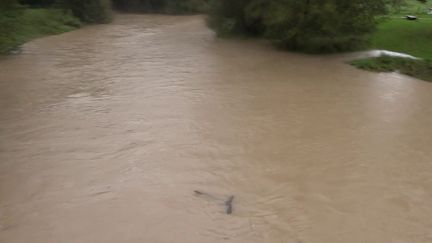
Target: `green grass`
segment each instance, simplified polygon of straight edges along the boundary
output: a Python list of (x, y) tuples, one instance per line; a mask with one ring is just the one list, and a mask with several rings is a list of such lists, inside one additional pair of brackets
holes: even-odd
[(21, 19), (21, 27), (18, 32), (19, 39), (24, 42), (35, 38), (47, 35), (58, 34), (73, 30), (81, 26), (81, 22), (70, 14), (66, 13), (62, 10), (56, 9), (28, 9), (23, 12)]
[(421, 58), (432, 59), (432, 17), (422, 18), (417, 21), (410, 21), (393, 16), (382, 21), (378, 26), (377, 30), (373, 35), (371, 41), (371, 47), (374, 49), (382, 49), (405, 53)]
[(378, 72), (395, 72), (395, 71), (427, 81), (432, 82), (432, 61), (426, 60), (418, 60), (406, 58), (385, 56), (380, 56), (382, 57), (369, 58), (358, 60), (351, 62), (352, 65), (361, 69)]
[[(361, 69), (378, 72), (395, 72), (395, 71), (427, 81), (432, 81), (432, 15), (427, 15), (427, 9), (432, 7), (432, 2), (431, 0), (426, 4), (422, 4), (415, 0), (408, 0), (406, 4), (398, 9), (393, 9), (390, 15), (381, 19), (376, 31), (371, 38), (370, 49), (380, 49), (404, 53), (420, 58), (419, 60), (408, 59), (406, 58), (385, 56), (374, 58), (369, 58), (353, 61), (351, 64)], [(420, 18), (418, 21), (409, 21), (401, 17), (414, 14)]]
[[(371, 49), (383, 49), (392, 51), (406, 53), (421, 58), (428, 59), (432, 59), (432, 15), (427, 14), (429, 8), (432, 8), (432, 0), (428, 0), (427, 3), (421, 3), (416, 0), (407, 0), (402, 6), (392, 9), (389, 15), (382, 19), (381, 19), (376, 31), (372, 36), (371, 41)], [(419, 17), (419, 21), (409, 21), (402, 18), (407, 15), (414, 15)]]
[(16, 19), (13, 28), (9, 28), (7, 33), (0, 34), (0, 54), (5, 54), (18, 47), (22, 44), (32, 39), (48, 35), (58, 34), (73, 30), (80, 27), (81, 25), (80, 21), (69, 13), (59, 9), (23, 9)]

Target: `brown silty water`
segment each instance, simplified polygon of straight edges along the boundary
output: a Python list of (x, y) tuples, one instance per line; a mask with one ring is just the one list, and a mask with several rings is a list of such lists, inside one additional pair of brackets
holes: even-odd
[[(1, 58), (0, 68), (0, 242), (16, 243), (77, 242), (84, 243), (107, 242), (137, 242), (166, 243), (170, 242), (321, 243), (432, 243), (432, 84), (397, 74), (378, 74), (357, 70), (344, 62), (357, 54), (313, 56), (277, 51), (264, 42), (248, 40), (223, 40), (215, 38), (200, 16), (176, 17), (149, 15), (119, 15), (112, 24), (86, 27), (66, 34), (39, 39), (24, 45), (23, 54)], [(224, 200), (234, 194), (232, 214), (227, 216)], [(196, 194), (194, 190), (207, 193), (207, 197)]]

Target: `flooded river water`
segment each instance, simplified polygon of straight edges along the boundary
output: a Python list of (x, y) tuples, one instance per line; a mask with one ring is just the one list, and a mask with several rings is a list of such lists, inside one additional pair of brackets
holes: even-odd
[[(250, 40), (220, 40), (206, 28), (202, 17), (119, 15), (112, 24), (91, 26), (66, 34), (39, 39), (24, 45), (23, 54), (0, 58), (0, 243), (58, 243), (133, 242), (166, 243), (172, 242), (203, 243), (227, 242), (245, 243), (432, 243), (432, 84), (397, 74), (378, 74), (357, 70), (344, 62), (354, 55), (310, 56), (277, 51), (266, 43)], [(224, 200), (234, 194), (232, 215), (226, 215)], [(197, 195), (194, 190), (212, 194), (209, 196)]]

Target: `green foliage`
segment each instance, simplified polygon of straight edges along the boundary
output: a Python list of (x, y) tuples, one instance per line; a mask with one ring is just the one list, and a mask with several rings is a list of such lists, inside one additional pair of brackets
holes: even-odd
[(16, 35), (15, 34), (19, 26), (20, 17), (22, 13), (22, 11), (16, 1), (12, 0), (3, 0), (0, 3), (0, 53), (6, 53), (18, 47), (20, 43)]
[(158, 0), (113, 0), (113, 4), (114, 8), (125, 11), (144, 12), (152, 12), (157, 11), (162, 9), (163, 3), (162, 1)]
[(125, 11), (141, 12), (160, 13), (169, 13), (174, 14), (191, 13), (204, 12), (208, 8), (209, 0), (113, 0), (114, 8)]
[(164, 12), (169, 13), (175, 14), (182, 13), (192, 13), (205, 12), (208, 7), (208, 1), (204, 0), (165, 0)]
[(36, 7), (45, 7), (54, 5), (57, 1), (58, 0), (18, 0), (18, 2), (22, 5)]
[(81, 26), (81, 22), (75, 17), (70, 13), (60, 9), (28, 9), (24, 10), (20, 21), (21, 22), (21, 26), (18, 32), (18, 36), (21, 42), (24, 42), (28, 40), (42, 36), (63, 33), (75, 29)]
[[(259, 25), (251, 22), (247, 23), (245, 11), (251, 0), (238, 0), (234, 1), (224, 0), (214, 0), (210, 2), (208, 24), (210, 28), (214, 29), (219, 36), (236, 35), (251, 34), (255, 31), (251, 28), (255, 28)], [(251, 18), (250, 21), (254, 21)]]
[(82, 21), (88, 23), (106, 23), (110, 22), (112, 18), (111, 13), (111, 0), (62, 0), (63, 6), (66, 8), (71, 10), (73, 14), (77, 17)]
[[(0, 53), (2, 54), (7, 53), (19, 47), (22, 43), (41, 36), (53, 34), (57, 34), (69, 31), (75, 29), (81, 25), (80, 21), (70, 13), (64, 11), (59, 9), (25, 9), (19, 8), (14, 11), (19, 11), (19, 15), (14, 16), (12, 20), (11, 18), (6, 19), (4, 14), (0, 15)], [(13, 25), (10, 29), (5, 27)]]
[[(37, 37), (50, 34), (56, 34), (72, 30), (80, 26), (81, 22), (90, 23), (105, 23), (111, 21), (111, 0), (19, 0), (19, 4), (17, 0), (0, 0), (0, 53), (7, 53), (17, 48), (23, 43)], [(61, 7), (64, 9), (26, 9), (25, 6), (36, 7)]]
[(240, 34), (263, 36), (272, 40), (280, 46), (290, 49), (312, 52), (329, 52), (350, 50), (364, 43), (364, 35), (373, 31), (376, 23), (375, 17), (385, 11), (386, 0), (306, 0), (302, 1), (294, 0), (214, 0), (211, 7), (208, 23), (219, 35)]
[(428, 9), (432, 7), (432, 0), (392, 0), (397, 2), (395, 3), (397, 4), (393, 4), (391, 9), (390, 10), (390, 14), (393, 15), (403, 16), (406, 15), (427, 16)]
[(401, 73), (421, 79), (427, 81), (432, 81), (432, 62), (429, 60), (418, 60), (398, 57), (383, 56), (375, 58), (370, 58), (358, 60), (351, 62), (352, 65), (357, 67), (361, 69), (378, 72), (392, 72), (397, 71)]
[(82, 21), (86, 23), (108, 23), (111, 19), (111, 0), (19, 0), (20, 4), (31, 7), (61, 7), (67, 10), (71, 10), (73, 14), (77, 17)]

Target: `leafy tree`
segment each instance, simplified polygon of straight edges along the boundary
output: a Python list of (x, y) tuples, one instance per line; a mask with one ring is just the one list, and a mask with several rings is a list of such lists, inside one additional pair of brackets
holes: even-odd
[(226, 0), (215, 0), (211, 6), (209, 21), (209, 26), (216, 30), (220, 35), (237, 34), (256, 35), (268, 38), (284, 48), (314, 52), (327, 52), (348, 50), (360, 45), (364, 42), (365, 35), (372, 31), (376, 25), (375, 17), (385, 11), (387, 1), (383, 0), (298, 0), (240, 0), (236, 1)]
[(114, 7), (120, 10), (127, 11), (141, 11), (152, 12), (161, 9), (163, 5), (162, 6), (162, 1), (158, 0), (113, 0), (113, 3)]
[(23, 5), (26, 5), (36, 7), (43, 7), (52, 5), (56, 3), (58, 1), (56, 0), (19, 0), (19, 3)]
[(252, 0), (238, 0), (234, 1), (226, 0), (214, 0), (210, 2), (210, 5), (208, 23), (209, 27), (213, 29), (221, 36), (229, 35), (234, 34), (250, 34), (254, 33), (256, 28), (257, 28), (258, 24), (253, 22), (260, 20), (258, 17), (254, 18), (249, 18), (249, 21), (247, 21), (246, 10), (248, 6), (252, 5), (257, 3), (257, 1), (253, 2)]
[(208, 0), (113, 0), (114, 8), (125, 11), (144, 12), (172, 13), (174, 14), (183, 13), (190, 13), (201, 12), (205, 10), (208, 4)]
[(91, 23), (108, 23), (111, 19), (111, 0), (61, 0), (62, 5), (66, 8), (71, 10), (74, 15), (79, 18), (84, 22)]

